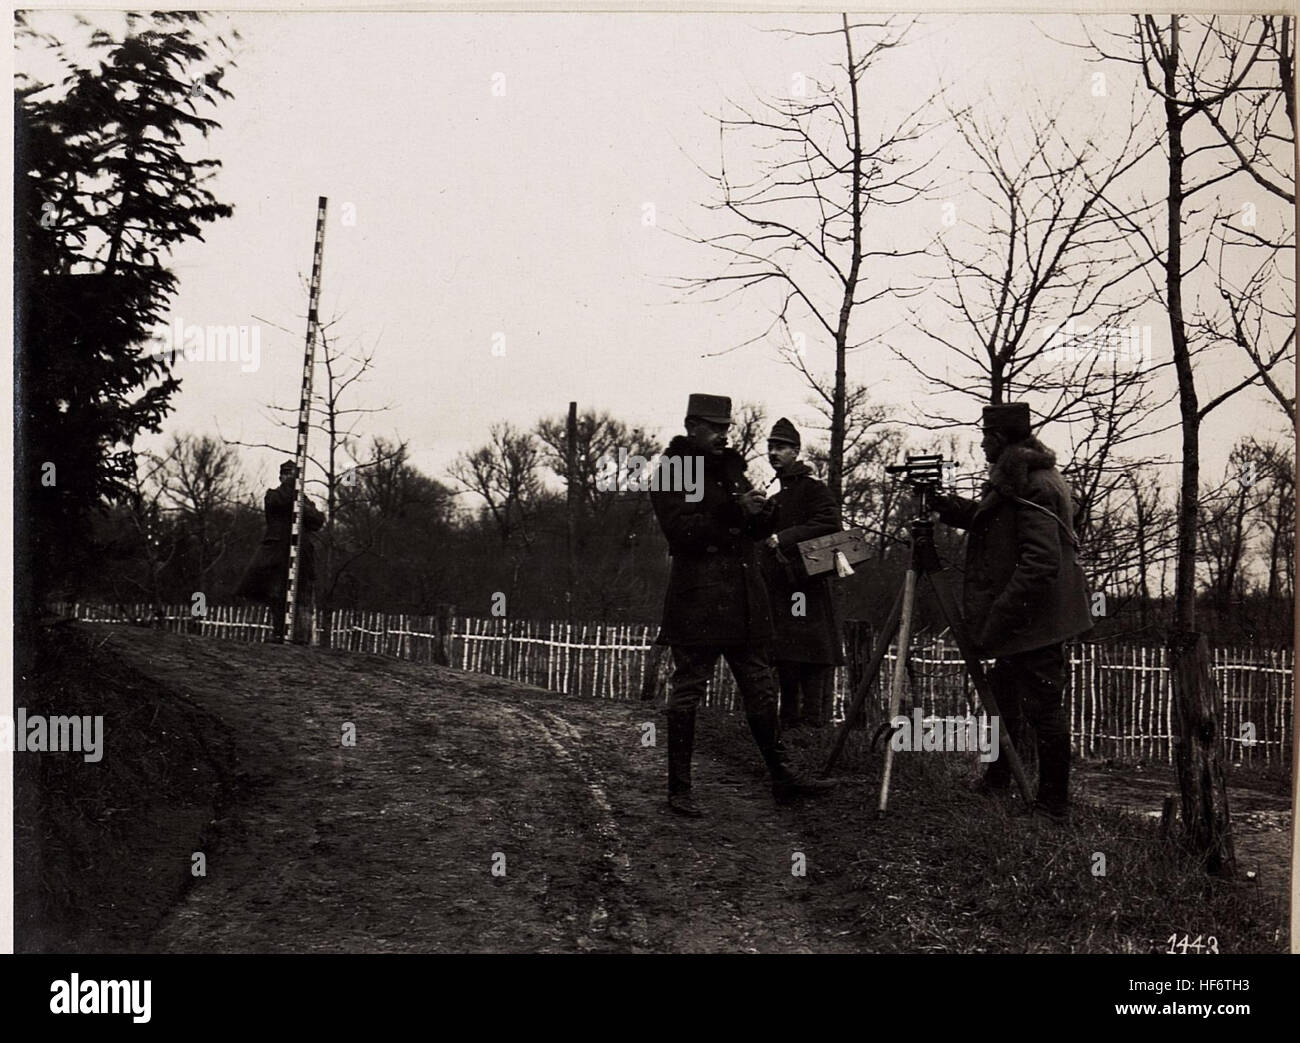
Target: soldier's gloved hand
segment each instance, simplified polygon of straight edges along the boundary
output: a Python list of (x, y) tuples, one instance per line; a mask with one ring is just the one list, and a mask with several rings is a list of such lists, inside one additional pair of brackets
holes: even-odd
[(766, 547), (773, 549), (778, 549), (780, 545), (778, 535), (773, 534), (768, 536), (764, 542)]
[(736, 501), (745, 513), (752, 516), (762, 513), (766, 497), (764, 492), (760, 489), (752, 489), (736, 495)]
[(942, 520), (942, 515), (946, 512), (952, 512), (958, 509), (960, 501), (956, 498), (946, 494), (936, 493), (931, 495), (929, 504), (930, 508), (929, 516), (932, 521)]

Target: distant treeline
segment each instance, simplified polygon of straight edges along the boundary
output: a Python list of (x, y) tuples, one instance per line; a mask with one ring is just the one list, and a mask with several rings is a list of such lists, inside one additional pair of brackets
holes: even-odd
[[(431, 615), (446, 605), (463, 614), (636, 623), (657, 621), (670, 563), (646, 493), (600, 489), (601, 460), (620, 447), (649, 457), (661, 447), (643, 431), (630, 428), (604, 412), (581, 415), (572, 459), (574, 494), (571, 503), (564, 419), (541, 420), (531, 431), (496, 425), (487, 443), (455, 460), (443, 480), (424, 474), (410, 463), (407, 445), (376, 438), (354, 466), (334, 477), (332, 492), (318, 476), (307, 488), (317, 502), (334, 509), (318, 540), (317, 607)], [(207, 436), (177, 436), (164, 454), (141, 454), (131, 496), (95, 516), (89, 553), (65, 570), (52, 599), (92, 599), (112, 603), (186, 603), (200, 593), (208, 604), (227, 604), (263, 533), (262, 494), (245, 477), (239, 449)], [(1213, 643), (1291, 644), (1293, 545), (1290, 483), (1274, 481), (1263, 456), (1247, 482), (1230, 480), (1205, 493), (1203, 544), (1205, 560), (1197, 617)], [(1094, 639), (1161, 640), (1169, 610), (1173, 517), (1157, 486), (1134, 482), (1141, 491), (1142, 523), (1136, 523), (1135, 498), (1081, 524), (1097, 615)], [(844, 617), (881, 623), (907, 566), (911, 499), (882, 469), (901, 445), (895, 431), (877, 434), (879, 461), (865, 460), (845, 477), (846, 523), (863, 526), (876, 554), (838, 585)], [(961, 535), (939, 526), (939, 550), (960, 583)], [(761, 414), (753, 411), (737, 442), (751, 457), (762, 444)], [(917, 625), (940, 630), (937, 607), (921, 598)], [(568, 556), (572, 511), (573, 567)]]

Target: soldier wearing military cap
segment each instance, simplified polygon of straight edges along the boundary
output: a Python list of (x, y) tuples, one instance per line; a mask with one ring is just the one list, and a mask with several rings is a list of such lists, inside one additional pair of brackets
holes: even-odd
[(836, 532), (841, 528), (838, 506), (826, 485), (815, 477), (808, 464), (799, 459), (802, 439), (793, 424), (783, 416), (774, 424), (767, 442), (768, 458), (780, 482), (780, 490), (772, 499), (774, 532), (765, 540), (764, 577), (769, 592), (774, 628), (772, 655), (780, 682), (780, 721), (786, 730), (803, 725), (821, 727), (831, 720), (835, 666), (843, 662), (839, 620), (829, 576), (803, 578), (797, 569), (797, 543)]
[[(1039, 782), (1034, 811), (1057, 822), (1068, 821), (1069, 725), (1063, 700), (1066, 678), (1064, 642), (1090, 629), (1092, 620), (1073, 527), (1074, 505), (1069, 488), (1057, 469), (1055, 454), (1032, 435), (1029, 408), (1024, 402), (987, 405), (983, 411), (983, 450), (991, 470), (980, 500), (938, 495), (934, 504), (943, 522), (968, 530), (962, 611), (981, 655), (997, 659), (989, 677), (1002, 715), (1002, 731), (1018, 744), (1022, 719), (1032, 723), (1038, 743)], [(1001, 756), (990, 764), (979, 788), (990, 793), (1010, 792), (1009, 766)]]
[[(280, 485), (265, 493), (264, 508), (266, 528), (264, 538), (236, 589), (235, 595), (266, 603), (270, 612), (271, 642), (284, 642), (290, 548), (297, 473), (296, 461), (288, 458), (279, 469)], [(305, 501), (300, 548), (299, 595), (302, 604), (309, 603), (314, 583), (314, 549), (310, 534), (323, 527), (324, 517), (310, 501)], [(295, 641), (297, 634), (291, 634), (290, 639)]]
[[(731, 420), (731, 399), (725, 396), (691, 394), (688, 403), (684, 434), (674, 438), (661, 455), (658, 478), (650, 494), (656, 517), (669, 545), (671, 567), (658, 643), (672, 646), (674, 665), (667, 711), (669, 807), (677, 813), (697, 818), (704, 813), (692, 795), (691, 771), (697, 708), (721, 655), (733, 673), (751, 731), (770, 774), (774, 795), (780, 802), (827, 789), (829, 782), (805, 778), (792, 769), (779, 737), (777, 695), (768, 653), (773, 633), (768, 601), (757, 555), (758, 543), (772, 532), (773, 514), (761, 490), (755, 489), (745, 475), (746, 463), (740, 453), (726, 445)], [(689, 491), (667, 477), (692, 473), (687, 462), (702, 468), (698, 481)]]

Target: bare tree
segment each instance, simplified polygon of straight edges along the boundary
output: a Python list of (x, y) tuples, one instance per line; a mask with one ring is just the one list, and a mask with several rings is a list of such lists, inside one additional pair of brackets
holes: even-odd
[[(1134, 467), (1127, 473), (1126, 478), (1132, 490), (1131, 513), (1131, 541), (1134, 551), (1131, 561), (1133, 569), (1132, 580), (1139, 603), (1139, 628), (1145, 632), (1151, 624), (1149, 613), (1153, 600), (1151, 582), (1153, 571), (1159, 568), (1159, 579), (1155, 596), (1163, 601), (1167, 594), (1165, 578), (1168, 563), (1176, 558), (1176, 529), (1173, 509), (1165, 503), (1162, 484), (1152, 467)], [(1117, 533), (1115, 542), (1123, 542), (1123, 536)], [(1101, 541), (1096, 541), (1095, 546), (1102, 545)]]
[[(344, 348), (332, 331), (343, 319), (336, 317), (319, 328), (320, 352), (318, 364), (323, 371), (324, 382), (314, 381), (311, 429), (325, 436), (324, 452), (309, 453), (309, 460), (319, 472), (319, 477), (308, 477), (307, 484), (322, 487), (327, 506), (327, 517), (333, 516), (341, 485), (353, 484), (357, 481), (358, 445), (369, 416), (390, 410), (390, 405), (368, 406), (354, 402), (357, 391), (373, 368), (377, 346)], [(280, 426), (297, 432), (298, 406), (281, 406), (273, 404), (269, 407), (278, 417), (277, 422)], [(394, 443), (394, 451), (405, 446), (401, 443)], [(329, 533), (328, 524), (325, 538), (328, 545)]]
[(325, 604), (338, 604), (345, 584), (365, 587), (371, 598), (390, 604), (398, 600), (414, 605), (416, 611), (433, 611), (442, 598), (453, 563), (444, 551), (456, 518), (454, 491), (415, 469), (409, 462), (407, 444), (375, 436), (355, 471), (355, 479), (340, 484), (334, 529), (338, 554), (334, 569), (324, 575), (322, 595)]
[[(772, 322), (747, 345), (781, 330), (781, 343), (811, 382), (810, 371), (802, 365), (810, 346), (802, 327), (811, 322), (815, 338), (831, 343), (834, 351), (834, 378), (827, 387), (812, 384), (830, 403), (831, 423), (826, 482), (838, 502), (843, 496), (847, 353), (871, 340), (860, 340), (856, 316), (869, 304), (920, 289), (891, 282), (886, 262), (924, 252), (890, 241), (897, 207), (917, 198), (930, 186), (922, 179), (926, 161), (910, 159), (911, 148), (928, 128), (923, 118), (929, 99), (892, 125), (872, 132), (869, 73), (887, 53), (900, 46), (914, 23), (889, 19), (879, 22), (852, 21), (844, 14), (839, 29), (790, 36), (837, 37), (845, 56), (830, 83), (815, 81), (808, 96), (759, 103), (754, 113), (737, 105), (739, 115), (718, 120), (723, 153), (719, 173), (711, 175), (718, 199), (708, 209), (725, 217), (737, 230), (690, 239), (719, 253), (724, 266), (720, 273), (678, 281), (683, 290), (715, 300), (753, 290), (771, 292)], [(758, 153), (754, 178), (735, 181), (727, 166), (727, 135), (750, 142)], [(868, 263), (883, 275), (870, 281), (865, 274)], [(869, 234), (868, 217), (877, 219)]]
[(1231, 125), (1226, 116), (1237, 99), (1251, 96), (1279, 70), (1269, 59), (1270, 42), (1279, 39), (1272, 18), (1203, 18), (1175, 15), (1134, 17), (1128, 31), (1102, 44), (1089, 40), (1099, 57), (1136, 66), (1145, 86), (1163, 115), (1160, 133), (1166, 159), (1166, 190), (1159, 198), (1111, 211), (1118, 227), (1138, 244), (1157, 296), (1167, 313), (1177, 382), (1182, 439), (1181, 479), (1177, 512), (1178, 550), (1170, 650), (1181, 740), (1177, 758), (1186, 834), (1191, 848), (1204, 858), (1210, 872), (1231, 876), (1235, 866), (1215, 693), (1205, 637), (1195, 632), (1200, 489), (1200, 429), (1205, 416), (1241, 391), (1257, 383), (1283, 359), (1281, 354), (1201, 401), (1193, 363), (1198, 352), (1219, 345), (1214, 323), (1198, 319), (1193, 275), (1209, 255), (1214, 239), (1204, 217), (1215, 213), (1206, 193), (1230, 179), (1261, 174), (1260, 164), (1252, 161), (1261, 134), (1258, 123), (1236, 128), (1257, 141), (1244, 150), (1223, 134)]
[[(1296, 326), (1295, 319), (1294, 236), (1292, 232), (1283, 242), (1271, 242), (1248, 228), (1235, 227), (1226, 216), (1217, 222), (1214, 234), (1217, 250), (1216, 285), (1223, 307), (1216, 312), (1196, 316), (1192, 324), (1208, 343), (1236, 345), (1247, 357), (1259, 381), (1292, 427), (1296, 421), (1294, 381), (1286, 378), (1294, 372)], [(1244, 277), (1235, 277), (1232, 273), (1244, 270)]]
[[(1103, 202), (1155, 146), (1142, 140), (1140, 115), (1131, 111), (1125, 138), (1106, 140), (1099, 129), (1076, 144), (1059, 128), (1062, 117), (1038, 107), (1019, 123), (1006, 115), (993, 122), (970, 110), (949, 112), (971, 165), (960, 172), (969, 202), (951, 206), (950, 227), (935, 243), (946, 273), (935, 281), (935, 294), (953, 320), (942, 325), (914, 314), (918, 328), (957, 368), (918, 362), (912, 353), (895, 349), (895, 355), (943, 391), (991, 404), (1035, 394), (1042, 421), (1071, 420), (1099, 393), (1109, 394), (1110, 360), (1127, 363), (1126, 385), (1141, 383), (1144, 358), (1124, 324), (1144, 300), (1126, 284), (1142, 264), (1109, 219)], [(926, 411), (928, 422), (956, 426), (968, 420)], [(1075, 321), (1088, 318), (1092, 325), (1076, 330)], [(1100, 368), (1103, 388), (1093, 379)]]
[[(596, 482), (607, 460), (616, 460), (620, 451), (647, 459), (655, 453), (655, 441), (642, 428), (631, 428), (608, 413), (589, 410), (578, 416), (575, 450), (576, 474), (572, 477), (581, 507), (599, 516), (605, 514), (615, 500), (618, 490), (600, 490)], [(567, 421), (565, 417), (541, 419), (536, 428), (536, 434), (541, 443), (541, 461), (568, 487), (571, 477), (568, 473)]]
[(167, 522), (165, 505), (166, 487), (162, 477), (167, 463), (164, 457), (150, 453), (136, 453), (135, 458), (136, 468), (132, 476), (128, 494), (122, 501), (146, 563), (147, 573), (144, 582), (129, 576), (127, 581), (146, 595), (152, 603), (156, 613), (162, 611), (162, 574), (177, 554), (178, 544), (171, 526)]
[(1255, 527), (1255, 515), (1262, 505), (1258, 495), (1252, 492), (1256, 485), (1256, 459), (1248, 442), (1243, 441), (1234, 446), (1227, 463), (1223, 481), (1216, 487), (1203, 492), (1199, 514), (1201, 557), (1206, 569), (1209, 598), (1220, 618), (1226, 617), (1233, 607), (1234, 601), (1239, 604), (1244, 598), (1248, 584), (1245, 563)]
[[(839, 506), (843, 523), (862, 529), (874, 538), (877, 560), (883, 560), (890, 544), (898, 540), (899, 509), (905, 495), (903, 488), (886, 477), (885, 466), (897, 462), (904, 449), (905, 437), (900, 429), (887, 425), (888, 409), (871, 401), (869, 387), (853, 383), (846, 391), (843, 498)], [(821, 430), (830, 430), (831, 406), (822, 395), (811, 402), (822, 418)], [(809, 459), (820, 469), (828, 466), (828, 450), (823, 446), (816, 446), (807, 453)]]
[(1217, 247), (1214, 269), (1221, 309), (1197, 318), (1198, 329), (1212, 342), (1236, 345), (1248, 358), (1260, 381), (1293, 427), (1295, 422), (1294, 382), (1285, 378), (1293, 369), (1295, 338), (1295, 238), (1294, 234), (1296, 113), (1294, 88), (1294, 23), (1290, 18), (1264, 15), (1252, 21), (1207, 20), (1204, 30), (1219, 52), (1235, 57), (1246, 52), (1241, 61), (1243, 75), (1234, 88), (1224, 91), (1217, 82), (1208, 86), (1192, 80), (1188, 92), (1207, 101), (1202, 111), (1228, 152), (1221, 155), (1220, 166), (1229, 173), (1242, 172), (1252, 180), (1245, 188), (1264, 191), (1263, 200), (1280, 200), (1287, 205), (1264, 207), (1249, 197), (1217, 216), (1212, 233)]
[(212, 436), (174, 435), (157, 473), (161, 501), (176, 517), (180, 534), (196, 550), (192, 580), (195, 591), (203, 589), (212, 570), (221, 562), (240, 528), (239, 509), (247, 498), (247, 491), (235, 449)]
[(1294, 596), (1295, 556), (1295, 524), (1296, 488), (1295, 455), (1293, 449), (1252, 440), (1253, 454), (1258, 466), (1260, 496), (1263, 502), (1258, 520), (1267, 537), (1265, 596), (1271, 604), (1280, 599), (1291, 600)]
[[(340, 486), (357, 481), (358, 446), (369, 416), (388, 411), (392, 405), (368, 406), (354, 402), (359, 388), (373, 368), (377, 345), (366, 348), (359, 345), (345, 348), (332, 331), (344, 318), (337, 316), (318, 325), (316, 365), (323, 374), (314, 376), (308, 428), (325, 437), (324, 449), (312, 451), (309, 439), (307, 486), (319, 486), (327, 504), (327, 516), (332, 516)], [(227, 445), (267, 449), (290, 456), (295, 454), (300, 404), (280, 405), (273, 401), (268, 406), (275, 424), (294, 435), (286, 444), (274, 444), (222, 438)]]
[[(1294, 206), (1295, 200), (1294, 154), (1296, 123), (1294, 21), (1286, 16), (1262, 15), (1250, 20), (1208, 19), (1203, 23), (1207, 37), (1214, 42), (1215, 50), (1229, 59), (1228, 71), (1241, 70), (1231, 78), (1211, 81), (1209, 93), (1201, 81), (1190, 81), (1188, 87), (1205, 99), (1204, 115), (1231, 154), (1220, 162), (1230, 174), (1240, 169), (1267, 192)], [(1220, 85), (1232, 87), (1225, 93)]]
[[(1221, 183), (1248, 172), (1229, 141), (1188, 142), (1197, 120), (1204, 120), (1208, 129), (1228, 127), (1225, 115), (1236, 100), (1259, 93), (1278, 70), (1268, 59), (1268, 43), (1276, 38), (1275, 20), (1261, 17), (1231, 20), (1173, 15), (1165, 19), (1149, 16), (1136, 17), (1120, 46), (1091, 43), (1101, 57), (1138, 66), (1145, 86), (1161, 106), (1163, 121), (1160, 128), (1168, 172), (1166, 193), (1154, 200), (1142, 200), (1123, 212), (1112, 206), (1109, 215), (1137, 246), (1146, 268), (1156, 273), (1151, 286), (1168, 316), (1183, 439), (1179, 508), (1179, 546), (1174, 608), (1176, 628), (1191, 633), (1195, 624), (1197, 505), (1199, 501), (1200, 425), (1210, 412), (1278, 368), (1285, 355), (1261, 356), (1263, 367), (1227, 385), (1202, 403), (1192, 365), (1197, 353), (1218, 346), (1222, 338), (1211, 335), (1220, 326), (1188, 306), (1184, 293), (1195, 291), (1191, 278), (1210, 256), (1215, 215), (1201, 196)], [(1185, 25), (1192, 24), (1191, 45), (1184, 46)]]
[[(967, 201), (952, 209), (950, 229), (936, 244), (946, 272), (932, 294), (946, 309), (946, 321), (918, 312), (914, 324), (941, 351), (937, 359), (895, 349), (895, 354), (934, 387), (958, 400), (997, 404), (1012, 399), (1030, 402), (1041, 424), (1057, 421), (1071, 436), (1070, 460), (1062, 469), (1077, 498), (1076, 527), (1099, 588), (1129, 568), (1115, 552), (1133, 546), (1109, 539), (1121, 520), (1107, 516), (1124, 498), (1125, 475), (1144, 462), (1134, 451), (1156, 409), (1149, 331), (1130, 322), (1148, 296), (1134, 278), (1143, 264), (1110, 218), (1106, 200), (1119, 193), (1125, 178), (1157, 146), (1143, 135), (1141, 113), (1131, 105), (1123, 138), (1097, 130), (1075, 141), (1061, 129), (1064, 117), (1037, 104), (1021, 118), (1004, 116), (992, 121), (977, 111), (949, 109), (969, 164), (962, 172)], [(968, 425), (970, 416), (955, 416), (939, 407), (920, 410), (930, 429)]]
[(531, 526), (542, 489), (538, 468), (541, 462), (541, 450), (536, 436), (529, 432), (516, 430), (508, 422), (491, 425), (489, 443), (473, 451), (461, 454), (448, 469), (449, 475), (466, 489), (481, 498), (503, 544), (518, 534), (526, 547), (533, 541)]
[(748, 463), (765, 454), (768, 433), (765, 408), (761, 404), (751, 403), (742, 403), (737, 407), (731, 435), (731, 443)]
[[(323, 550), (318, 563), (326, 581), (318, 587), (317, 603), (323, 644), (328, 646), (332, 639), (332, 592), (337, 590), (339, 578), (361, 557), (354, 548), (341, 545), (334, 521), (342, 487), (357, 484), (358, 444), (370, 416), (390, 410), (390, 405), (368, 406), (354, 402), (357, 394), (374, 365), (376, 347), (344, 347), (333, 331), (343, 319), (337, 316), (318, 326), (317, 374), (313, 380), (312, 398), (308, 422), (310, 431), (324, 436), (324, 447), (313, 450), (308, 441), (308, 466), (304, 481), (307, 488), (318, 487), (324, 495), (326, 524), (318, 539)], [(292, 434), (285, 446), (226, 439), (226, 444), (274, 450), (292, 456), (296, 451), (299, 405), (283, 406), (273, 402), (268, 405), (275, 424)]]

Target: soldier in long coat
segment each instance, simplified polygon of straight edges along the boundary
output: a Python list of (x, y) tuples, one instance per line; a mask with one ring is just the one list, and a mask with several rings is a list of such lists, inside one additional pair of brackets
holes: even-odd
[[(280, 485), (267, 491), (264, 498), (265, 534), (234, 594), (267, 604), (271, 615), (272, 642), (284, 642), (292, 519), (295, 497), (296, 462), (288, 459), (279, 467)], [(308, 603), (314, 586), (314, 547), (309, 535), (322, 527), (325, 518), (310, 501), (305, 501), (301, 552), (299, 605)]]
[(771, 775), (774, 796), (781, 801), (826, 790), (828, 781), (807, 779), (791, 769), (779, 737), (776, 692), (768, 652), (773, 633), (768, 601), (757, 554), (757, 543), (772, 531), (772, 510), (747, 479), (744, 457), (725, 444), (731, 420), (731, 400), (723, 396), (693, 394), (688, 401), (685, 435), (674, 438), (661, 456), (650, 495), (657, 520), (669, 544), (671, 567), (658, 643), (671, 645), (674, 664), (668, 708), (669, 807), (676, 813), (696, 817), (704, 814), (692, 796), (691, 772), (697, 705), (706, 691), (719, 656), (725, 659), (736, 681), (752, 733)]
[(799, 432), (787, 418), (778, 419), (768, 439), (768, 458), (780, 481), (780, 491), (772, 498), (774, 531), (765, 542), (764, 576), (770, 594), (774, 631), (772, 654), (780, 684), (780, 720), (786, 729), (806, 724), (817, 728), (831, 722), (834, 669), (843, 662), (840, 626), (829, 575), (806, 578), (800, 572), (797, 543), (836, 532), (841, 529), (838, 506), (829, 490), (798, 457), (802, 445)]
[[(985, 406), (983, 413), (983, 449), (992, 470), (980, 501), (954, 496), (936, 496), (935, 506), (943, 522), (968, 530), (962, 610), (980, 655), (997, 659), (989, 677), (1002, 715), (1002, 731), (1018, 743), (1022, 718), (1032, 722), (1038, 742), (1039, 783), (1034, 810), (1060, 823), (1068, 819), (1069, 726), (1063, 701), (1066, 680), (1065, 641), (1091, 629), (1092, 621), (1084, 574), (1077, 560), (1077, 541), (1073, 528), (1074, 504), (1068, 487), (1055, 466), (1055, 454), (1031, 435), (1029, 408), (1024, 402)], [(1000, 756), (988, 766), (981, 788), (990, 792), (1009, 791), (1010, 779), (1007, 761)]]

